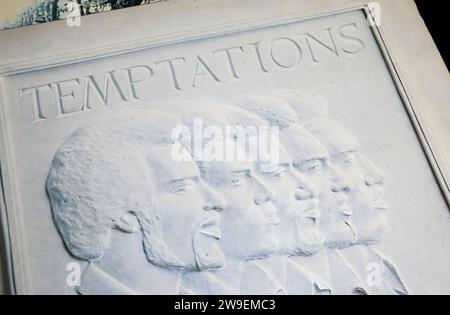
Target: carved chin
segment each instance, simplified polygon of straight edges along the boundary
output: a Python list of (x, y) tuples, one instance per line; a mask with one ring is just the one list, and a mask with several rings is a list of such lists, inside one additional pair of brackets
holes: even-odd
[(197, 268), (199, 271), (212, 270), (216, 270), (223, 269), (225, 266), (225, 258), (222, 252), (221, 251), (217, 251), (214, 253), (199, 253), (195, 256)]
[(359, 229), (358, 232), (359, 239), (359, 243), (368, 245), (373, 244), (379, 242), (382, 238), (384, 234), (385, 228), (385, 224), (381, 223), (377, 225), (372, 227), (364, 227), (363, 229)]
[(323, 245), (324, 241), (324, 239), (323, 235), (319, 232), (314, 231), (314, 239), (311, 239), (307, 240), (303, 238), (300, 237), (300, 241), (298, 242), (299, 246), (296, 249), (296, 255), (309, 256), (314, 254), (318, 252)]
[(307, 224), (306, 226), (301, 224), (302, 221), (298, 221), (296, 228), (296, 243), (297, 245), (295, 249), (295, 255), (308, 256), (314, 254), (319, 251), (322, 246), (324, 242), (324, 236), (319, 230), (316, 226), (315, 222)]
[(277, 252), (279, 244), (278, 240), (274, 235), (270, 235), (270, 237), (268, 237), (262, 242), (260, 244), (259, 248), (256, 249), (253, 253), (253, 254), (246, 257), (243, 257), (247, 260), (265, 258), (273, 255)]
[(342, 224), (339, 229), (335, 229), (326, 234), (325, 239), (325, 243), (326, 247), (331, 248), (344, 248), (353, 245), (357, 243), (357, 238), (355, 232), (356, 231), (346, 224)]
[(195, 261), (196, 269), (201, 271), (208, 270), (214, 270), (221, 269), (225, 267), (225, 257), (217, 242), (217, 240), (211, 237), (210, 237), (198, 232), (194, 233), (193, 240), (193, 246)]
[(355, 223), (358, 234), (358, 242), (361, 244), (367, 244), (367, 245), (375, 243), (381, 240), (384, 234), (387, 224), (387, 217), (382, 214), (368, 216), (362, 220), (362, 218), (355, 220)]

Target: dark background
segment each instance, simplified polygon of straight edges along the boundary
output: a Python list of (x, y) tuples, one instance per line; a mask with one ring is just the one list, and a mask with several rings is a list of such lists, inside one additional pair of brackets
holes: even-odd
[(448, 43), (450, 35), (450, 15), (445, 5), (449, 1), (427, 0), (415, 0), (417, 6), (423, 19), (439, 50), (447, 66), (447, 69), (450, 69), (449, 62), (450, 64), (449, 56)]

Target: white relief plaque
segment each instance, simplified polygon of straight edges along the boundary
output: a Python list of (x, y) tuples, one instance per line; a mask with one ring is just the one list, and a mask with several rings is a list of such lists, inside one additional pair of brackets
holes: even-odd
[[(396, 64), (399, 54), (385, 46), (379, 24), (392, 25), (390, 6), (375, 24), (366, 18), (367, 9), (357, 0), (354, 6), (330, 7), (328, 12), (311, 7), (311, 14), (266, 15), (271, 22), (247, 19), (227, 21), (224, 13), (218, 13), (215, 1), (206, 1), (199, 12), (204, 27), (184, 32), (169, 23), (165, 35), (157, 30), (145, 41), (132, 36), (127, 47), (127, 25), (116, 39), (106, 36), (107, 45), (98, 46), (86, 40), (87, 47), (53, 57), (39, 55), (33, 64), (20, 54), (1, 66), (1, 126), (2, 223), (11, 291), (16, 293), (105, 294), (425, 294), (450, 293), (450, 229), (445, 148), (439, 151), (439, 134), (433, 138), (419, 109), (401, 77), (404, 66)], [(21, 38), (39, 28), (0, 32), (0, 38), (9, 44), (16, 35)], [(144, 18), (136, 8), (103, 16), (104, 23), (127, 14), (136, 16), (137, 25)], [(162, 3), (153, 14), (175, 16), (170, 3)], [(81, 34), (95, 20), (90, 16), (79, 30), (66, 30), (68, 34)], [(285, 4), (271, 4), (275, 10), (289, 7)], [(249, 6), (256, 3), (250, 0), (241, 2)], [(402, 3), (412, 12), (408, 0)], [(264, 15), (263, 8), (255, 14)]]

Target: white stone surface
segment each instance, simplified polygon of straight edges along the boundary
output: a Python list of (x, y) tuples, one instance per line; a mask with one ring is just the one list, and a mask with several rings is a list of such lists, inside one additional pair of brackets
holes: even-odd
[[(287, 0), (252, 12), (253, 17), (269, 16), (274, 25), (255, 27), (268, 21), (230, 21), (226, 14), (253, 6), (255, 1), (236, 1), (228, 13), (215, 1), (206, 1), (197, 11), (181, 12), (181, 20), (197, 19), (198, 25), (216, 23), (216, 28), (180, 32), (180, 21), (138, 36), (131, 30), (145, 21), (136, 9), (122, 10), (136, 15), (136, 24), (124, 28), (132, 45), (109, 34), (101, 46), (87, 38), (82, 50), (64, 50), (58, 55), (37, 43), (35, 59), (21, 49), (32, 32), (8, 31), (0, 36), (11, 44), (0, 49), (0, 56), (9, 56), (2, 65), (1, 154), (7, 208), (2, 213), (8, 215), (15, 274), (15, 288), (18, 293), (115, 294), (208, 293), (303, 294), (356, 293), (360, 294), (450, 293), (450, 234), (449, 207), (445, 200), (448, 148), (442, 140), (446, 132), (446, 112), (439, 118), (434, 111), (448, 100), (448, 78), (438, 81), (430, 107), (421, 106), (426, 93), (418, 91), (417, 65), (398, 61), (410, 43), (399, 41), (392, 4), (385, 6), (382, 34), (389, 30), (385, 43), (406, 90), (397, 90), (397, 77), (389, 70), (379, 45), (361, 9), (344, 2), (317, 1), (314, 5)], [(176, 163), (170, 160), (171, 130), (179, 122), (189, 126), (197, 116), (210, 125), (255, 124), (279, 126), (282, 151), (278, 172), (287, 175), (279, 182), (252, 163)], [(78, 262), (83, 273), (81, 287), (70, 287), (67, 281), (72, 275), (66, 267)], [(277, 17), (269, 8), (290, 12), (295, 4), (309, 10)], [(373, 273), (380, 267), (385, 271), (381, 284), (373, 287)], [(175, 14), (170, 3), (163, 3), (155, 13)], [(121, 24), (130, 16), (115, 11), (109, 15)], [(404, 12), (415, 14), (409, 1), (402, 1)], [(425, 64), (440, 63), (432, 50)], [(79, 34), (74, 29), (62, 31), (57, 36)], [(182, 184), (185, 171), (195, 184)], [(36, 26), (36, 33), (48, 30), (51, 26)], [(442, 171), (436, 177), (429, 163)], [(301, 21), (301, 16), (324, 15)], [(410, 27), (408, 14), (400, 18)], [(411, 119), (407, 113), (412, 110), (418, 115)], [(87, 25), (98, 23), (89, 16)], [(419, 140), (426, 140), (425, 153)], [(95, 55), (106, 58), (87, 61)], [(351, 10), (326, 14), (343, 8)]]

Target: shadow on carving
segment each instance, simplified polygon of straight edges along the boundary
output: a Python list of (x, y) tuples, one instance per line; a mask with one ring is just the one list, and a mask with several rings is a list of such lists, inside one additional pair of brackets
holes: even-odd
[[(75, 257), (88, 263), (76, 291), (81, 294), (372, 294), (409, 294), (396, 266), (371, 246), (382, 240), (386, 227), (388, 205), (384, 198), (386, 176), (362, 151), (356, 137), (345, 125), (330, 115), (327, 101), (319, 95), (298, 89), (262, 95), (252, 95), (219, 104), (198, 103), (173, 105), (161, 111), (145, 110), (128, 113), (111, 113), (109, 118), (75, 130), (57, 150), (47, 180), (47, 188), (55, 224), (69, 252)], [(271, 139), (271, 148), (276, 148), (276, 154), (264, 159), (261, 150), (254, 157), (251, 151), (263, 143), (250, 139), (260, 139), (262, 130), (277, 130), (276, 137)], [(200, 119), (202, 130), (199, 143), (196, 119)]]

